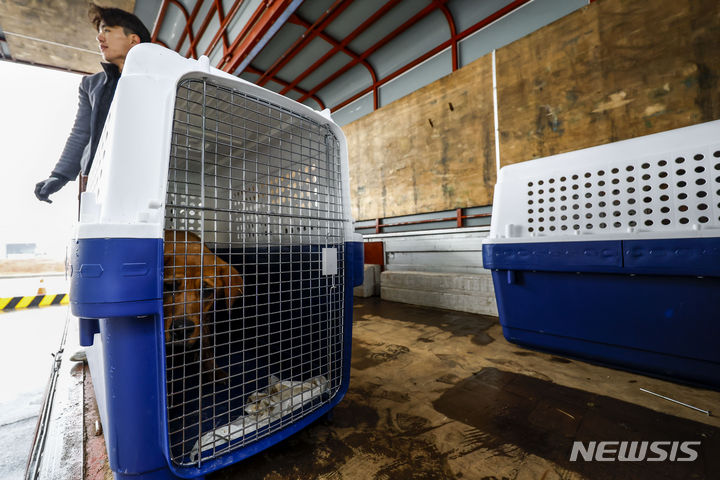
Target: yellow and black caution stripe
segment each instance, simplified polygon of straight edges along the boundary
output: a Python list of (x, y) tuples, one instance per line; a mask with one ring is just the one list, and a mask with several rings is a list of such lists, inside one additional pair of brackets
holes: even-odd
[(52, 306), (53, 305), (67, 305), (69, 302), (69, 295), (61, 293), (59, 294), (28, 296), (12, 297), (0, 298), (0, 310), (5, 312), (27, 308)]

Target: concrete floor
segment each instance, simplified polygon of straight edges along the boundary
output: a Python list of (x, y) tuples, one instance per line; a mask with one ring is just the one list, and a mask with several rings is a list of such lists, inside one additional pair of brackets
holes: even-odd
[[(694, 388), (521, 348), (504, 340), (497, 318), (412, 306), (375, 299), (355, 299), (351, 384), (345, 399), (335, 408), (333, 421), (320, 421), (283, 442), (247, 460), (208, 476), (207, 480), (262, 479), (374, 479), (379, 480), (434, 479), (708, 479), (720, 479), (720, 418), (708, 416), (639, 391), (642, 387), (706, 409), (720, 411), (720, 392)], [(573, 441), (701, 441), (698, 459), (692, 462), (570, 462)], [(107, 463), (99, 469), (97, 454), (102, 437), (96, 437), (90, 466), (86, 460), (86, 478), (107, 478)], [(93, 423), (86, 418), (86, 443), (94, 437), (90, 430)]]
[[(520, 348), (504, 340), (497, 318), (432, 309), (382, 301), (376, 298), (355, 299), (351, 384), (346, 398), (336, 407), (333, 422), (319, 423), (261, 454), (211, 476), (208, 480), (233, 479), (437, 479), (452, 478), (475, 479), (629, 479), (720, 479), (720, 421), (640, 391), (642, 387), (706, 409), (720, 410), (720, 392), (699, 389)], [(626, 440), (701, 441), (699, 458), (693, 462), (570, 462), (573, 440), (619, 441)]]

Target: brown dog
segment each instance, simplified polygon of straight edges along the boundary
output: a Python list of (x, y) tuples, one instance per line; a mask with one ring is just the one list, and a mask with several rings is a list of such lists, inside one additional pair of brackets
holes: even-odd
[[(164, 280), (163, 305), (165, 324), (165, 342), (186, 350), (196, 345), (202, 328), (203, 371), (215, 371), (216, 375), (222, 378), (226, 377), (227, 373), (217, 368), (211, 354), (211, 336), (210, 321), (216, 301), (224, 300), (228, 308), (242, 295), (242, 277), (236, 269), (214, 254), (209, 248), (202, 244), (200, 237), (193, 232), (167, 230), (165, 234), (164, 253)], [(204, 319), (201, 325), (201, 311)]]

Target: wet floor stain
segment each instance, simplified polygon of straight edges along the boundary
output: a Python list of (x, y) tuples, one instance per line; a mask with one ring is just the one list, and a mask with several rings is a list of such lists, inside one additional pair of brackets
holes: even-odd
[(250, 480), (266, 480), (285, 479), (312, 480), (322, 477), (337, 479), (343, 478), (337, 472), (338, 467), (346, 463), (348, 459), (358, 454), (357, 445), (362, 443), (355, 439), (341, 438), (341, 432), (351, 428), (359, 432), (376, 430), (381, 418), (374, 408), (351, 399), (345, 399), (333, 412), (332, 420), (323, 419), (283, 441), (229, 468), (220, 471), (209, 477), (215, 480), (232, 480), (239, 478)]
[[(358, 429), (357, 418), (368, 418), (369, 412), (361, 413), (366, 407), (365, 402), (373, 396), (371, 402), (375, 402), (375, 390), (367, 391), (360, 389), (351, 394), (356, 400), (341, 404), (336, 408), (334, 423), (347, 427), (352, 432), (343, 439), (358, 455), (370, 457), (383, 464), (369, 477), (378, 480), (433, 479), (454, 478), (447, 462), (447, 454), (440, 452), (435, 444), (424, 435), (435, 428), (427, 418), (407, 413), (396, 413), (383, 409), (377, 413), (377, 423), (371, 426), (369, 421)], [(362, 478), (361, 474), (355, 478)]]
[(530, 356), (534, 356), (536, 355), (534, 352), (530, 351), (513, 351), (512, 354), (517, 356), (524, 357)]
[[(463, 337), (468, 336), (474, 344), (482, 346), (489, 344), (495, 340), (487, 333), (487, 329), (499, 323), (497, 317), (466, 313), (405, 304), (393, 302), (383, 301), (377, 297), (363, 299), (361, 310), (364, 314), (355, 320), (359, 322), (371, 321), (372, 316), (380, 316), (391, 319), (397, 319), (419, 325), (435, 327), (450, 333), (454, 336)], [(421, 338), (420, 341), (424, 341), (428, 338)]]
[(460, 379), (457, 375), (451, 374), (447, 374), (441, 376), (436, 379), (436, 382), (438, 382), (450, 385), (454, 385), (460, 381)]
[(387, 345), (383, 345), (382, 351), (372, 353), (372, 357), (376, 360), (383, 362), (394, 360), (398, 358), (402, 355), (407, 353), (411, 350), (407, 347), (402, 345), (391, 344)]
[(295, 435), (238, 464), (218, 472), (208, 477), (214, 480), (229, 480), (239, 478), (254, 480), (296, 479), (305, 480), (322, 478), (340, 480), (346, 477), (341, 471), (342, 467), (352, 463), (353, 458), (360, 459), (367, 469), (363, 471), (360, 464), (349, 478), (367, 478), (377, 480), (442, 479), (455, 477), (448, 467), (447, 454), (441, 453), (432, 442), (421, 436), (433, 428), (425, 418), (408, 414), (380, 413), (360, 400), (367, 398), (366, 394), (354, 394), (335, 408), (332, 421), (319, 421)]
[[(556, 363), (564, 364), (568, 364), (572, 363), (572, 360), (562, 357), (554, 356), (549, 357), (549, 361)], [(533, 351), (513, 351), (512, 354), (519, 357), (530, 357), (539, 355)]]
[(354, 453), (353, 449), (344, 441), (339, 438), (335, 430), (323, 424), (316, 424), (242, 462), (208, 477), (214, 480), (233, 480), (239, 478), (246, 480), (278, 480), (283, 479), (314, 480), (321, 477), (331, 476), (336, 470), (338, 465), (345, 463)]
[(365, 370), (381, 364), (382, 360), (373, 357), (371, 347), (365, 342), (356, 338), (353, 338), (352, 345), (351, 368), (361, 370)]
[[(488, 349), (487, 330), (498, 322), (489, 322), (482, 316), (422, 308), (369, 299), (356, 309), (349, 390), (333, 412), (333, 420), (321, 420), (289, 438), (237, 464), (207, 476), (208, 480), (278, 480), (282, 479), (371, 480), (531, 478), (592, 479), (717, 479), (720, 467), (720, 429), (660, 413), (622, 401), (553, 383), (543, 369), (577, 369), (582, 363), (559, 357), (548, 356), (513, 346)], [(625, 463), (569, 461), (573, 441), (701, 441), (700, 457), (694, 463), (646, 462)], [(482, 358), (482, 363), (467, 361), (471, 358)], [(538, 368), (541, 355), (544, 363)]]
[(351, 368), (363, 370), (377, 366), (383, 363), (395, 360), (401, 356), (410, 352), (409, 348), (402, 345), (378, 343), (372, 345), (355, 338), (353, 338), (352, 349)]
[[(716, 454), (720, 449), (720, 429), (707, 425), (660, 413), (626, 402), (555, 384), (547, 381), (494, 368), (487, 368), (460, 382), (442, 394), (433, 404), (437, 411), (470, 427), (466, 434), (465, 454), (481, 449), (488, 449), (500, 455), (511, 455), (515, 448), (546, 459), (562, 467), (594, 479), (631, 478), (673, 479), (682, 478), (712, 479), (720, 470), (720, 460)], [(700, 441), (699, 458), (693, 462), (569, 462), (573, 440), (586, 442), (599, 441)]]

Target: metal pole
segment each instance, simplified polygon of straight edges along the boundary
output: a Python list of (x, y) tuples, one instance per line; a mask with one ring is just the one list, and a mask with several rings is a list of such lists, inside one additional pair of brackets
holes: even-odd
[(642, 391), (651, 394), (664, 399), (678, 404), (697, 411), (704, 413), (708, 416), (711, 416), (711, 411), (702, 409), (673, 399), (653, 392), (642, 388), (639, 389)]

